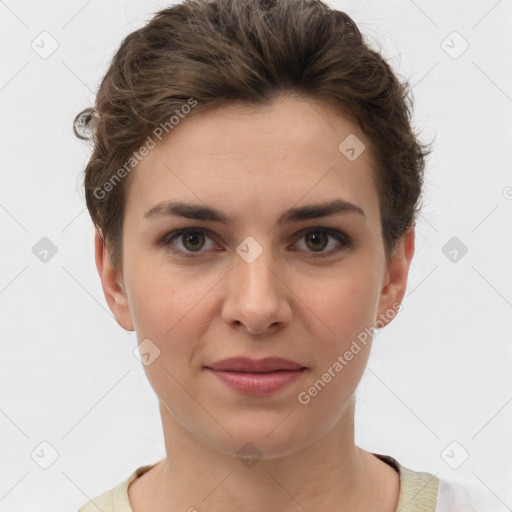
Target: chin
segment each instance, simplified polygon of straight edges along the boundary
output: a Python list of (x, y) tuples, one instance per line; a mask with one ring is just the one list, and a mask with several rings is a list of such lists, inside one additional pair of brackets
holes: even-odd
[(236, 425), (231, 422), (227, 430), (232, 433), (237, 432), (232, 436), (226, 435), (221, 439), (210, 439), (209, 442), (217, 449), (227, 454), (238, 457), (242, 463), (249, 461), (246, 465), (249, 467), (259, 460), (270, 460), (285, 457), (295, 453), (306, 447), (312, 442), (311, 435), (307, 435), (303, 425), (299, 428), (291, 422), (287, 424), (286, 415), (281, 415), (279, 421), (262, 420), (256, 421), (252, 420), (249, 425), (245, 422), (241, 422)]

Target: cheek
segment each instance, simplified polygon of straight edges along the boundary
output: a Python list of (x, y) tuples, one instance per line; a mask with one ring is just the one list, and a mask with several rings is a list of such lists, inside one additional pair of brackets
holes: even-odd
[(378, 292), (374, 280), (368, 272), (354, 270), (340, 272), (338, 276), (317, 281), (307, 280), (300, 289), (293, 289), (300, 298), (304, 297), (304, 306), (306, 314), (310, 317), (309, 324), (314, 333), (316, 339), (323, 340), (322, 346), (327, 352), (340, 351), (362, 332), (373, 325), (378, 301)]
[(329, 285), (322, 283), (315, 289), (310, 286), (307, 298), (309, 307), (315, 314), (311, 316), (309, 337), (314, 340), (314, 350), (311, 350), (313, 367), (310, 375), (302, 387), (297, 399), (301, 407), (305, 407), (304, 412), (317, 418), (323, 418), (325, 428), (337, 421), (363, 376), (370, 354), (373, 323), (376, 305), (375, 286), (369, 278), (364, 279), (351, 276), (330, 281)]
[(145, 278), (136, 280), (140, 286), (132, 285), (132, 294), (131, 305), (135, 328), (139, 342), (148, 339), (155, 345), (148, 345), (158, 354), (150, 364), (144, 364), (144, 370), (149, 382), (158, 397), (167, 404), (172, 403), (174, 408), (186, 407), (188, 396), (181, 387), (191, 379), (191, 363), (198, 345), (192, 341), (200, 336), (198, 319), (206, 317), (201, 308), (203, 303), (201, 299), (205, 292), (200, 293), (181, 279), (155, 279), (148, 274)]
[(136, 329), (140, 336), (150, 337), (160, 340), (166, 339), (175, 331), (182, 329), (183, 322), (198, 314), (196, 309), (203, 299), (208, 290), (215, 284), (215, 278), (204, 277), (198, 280), (197, 273), (193, 274), (185, 268), (179, 272), (161, 264), (155, 265), (149, 258), (135, 262), (127, 275), (129, 283), (130, 306)]
[(171, 271), (162, 265), (152, 267), (146, 271), (142, 265), (130, 275), (130, 307), (139, 343), (147, 339), (156, 345), (159, 355), (152, 364), (143, 367), (152, 385), (162, 389), (178, 391), (173, 377), (179, 382), (187, 382), (190, 378), (191, 366), (197, 365), (197, 354), (201, 348), (201, 340), (208, 329), (214, 312), (211, 308), (215, 285), (219, 282), (219, 275), (205, 275), (199, 278), (196, 270)]

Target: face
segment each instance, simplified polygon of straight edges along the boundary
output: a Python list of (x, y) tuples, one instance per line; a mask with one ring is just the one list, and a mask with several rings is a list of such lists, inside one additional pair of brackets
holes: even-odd
[[(120, 325), (136, 332), (151, 363), (144, 367), (151, 385), (159, 399), (165, 426), (195, 435), (197, 440), (226, 453), (236, 453), (247, 441), (256, 445), (266, 459), (287, 455), (315, 442), (342, 422), (369, 357), (372, 328), (379, 319), (379, 327), (391, 321), (404, 294), (409, 266), (413, 253), (413, 231), (403, 238), (389, 264), (385, 259), (381, 230), (378, 196), (375, 186), (368, 139), (358, 128), (332, 107), (318, 100), (281, 97), (270, 106), (255, 108), (234, 104), (183, 119), (163, 142), (147, 155), (134, 171), (127, 195), (123, 232), (123, 269), (117, 274), (97, 238), (96, 258), (106, 298)], [(295, 363), (300, 369), (254, 375), (212, 370), (216, 363), (235, 356), (256, 360), (279, 357)], [(340, 143), (352, 134), (367, 147), (354, 161), (339, 150)], [(326, 204), (342, 205), (335, 213), (319, 212)], [(177, 213), (170, 203), (192, 204)]]

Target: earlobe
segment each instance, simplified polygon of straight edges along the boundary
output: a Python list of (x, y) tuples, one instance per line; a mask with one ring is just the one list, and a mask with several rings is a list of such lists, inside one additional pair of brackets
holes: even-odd
[(397, 244), (392, 257), (387, 266), (379, 303), (378, 313), (375, 322), (375, 327), (381, 328), (388, 324), (395, 317), (402, 302), (406, 290), (410, 265), (414, 254), (415, 246), (415, 230), (412, 226), (406, 232)]
[(133, 331), (134, 327), (125, 289), (123, 285), (122, 279), (117, 270), (113, 267), (110, 255), (105, 245), (101, 231), (98, 229), (95, 235), (95, 259), (96, 265), (101, 281), (102, 287), (106, 301), (116, 320), (123, 328), (129, 331)]

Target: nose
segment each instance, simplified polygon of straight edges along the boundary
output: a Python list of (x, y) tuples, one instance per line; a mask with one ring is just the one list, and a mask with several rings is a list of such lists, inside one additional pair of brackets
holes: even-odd
[(223, 320), (230, 326), (245, 330), (251, 334), (262, 334), (271, 329), (275, 329), (288, 323), (291, 317), (290, 298), (291, 290), (285, 285), (286, 279), (283, 269), (274, 258), (271, 249), (255, 250), (262, 245), (249, 243), (245, 245), (241, 244), (234, 259), (233, 267), (226, 278), (226, 292), (223, 305), (222, 314)]

